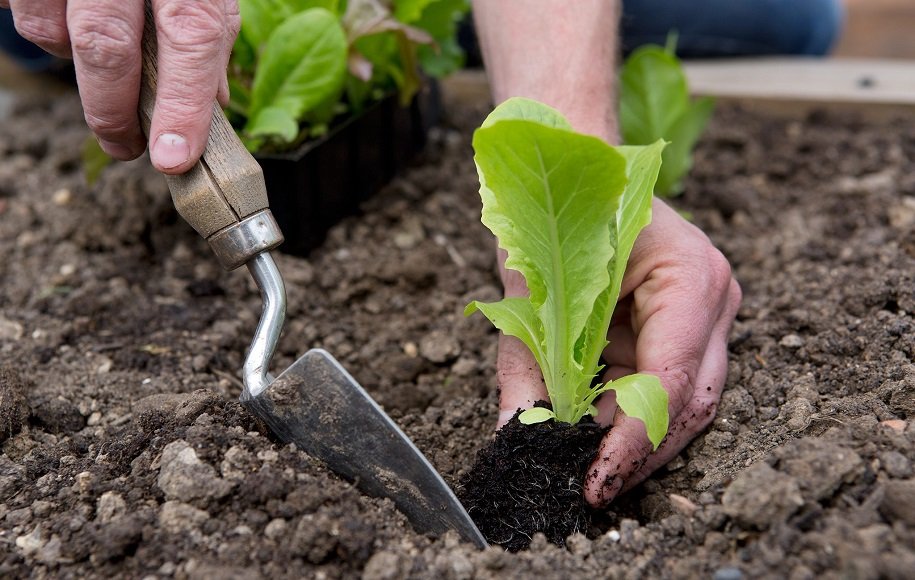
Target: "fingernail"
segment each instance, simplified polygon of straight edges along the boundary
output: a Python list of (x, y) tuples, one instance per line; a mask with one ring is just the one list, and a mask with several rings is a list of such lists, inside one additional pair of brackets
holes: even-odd
[(129, 148), (121, 144), (102, 139), (98, 139), (99, 144), (103, 151), (110, 156), (116, 159), (123, 160), (128, 160), (134, 158), (135, 156)]
[(165, 169), (172, 169), (188, 161), (190, 154), (190, 149), (186, 140), (183, 136), (172, 133), (164, 133), (159, 135), (155, 142), (151, 153), (154, 164)]

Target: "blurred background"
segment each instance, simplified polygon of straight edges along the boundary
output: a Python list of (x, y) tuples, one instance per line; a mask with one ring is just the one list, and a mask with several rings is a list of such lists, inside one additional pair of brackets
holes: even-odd
[(858, 57), (904, 59), (915, 59), (915, 3), (911, 0), (845, 0), (847, 15), (846, 27), (833, 54), (838, 57)]

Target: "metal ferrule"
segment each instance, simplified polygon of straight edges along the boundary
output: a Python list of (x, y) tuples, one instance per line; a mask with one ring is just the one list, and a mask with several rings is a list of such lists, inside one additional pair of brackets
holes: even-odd
[(280, 245), (284, 239), (281, 231), (269, 209), (266, 209), (253, 214), (246, 218), (215, 233), (208, 238), (208, 242), (222, 265), (227, 270), (233, 270), (247, 263), (257, 255), (268, 251)]

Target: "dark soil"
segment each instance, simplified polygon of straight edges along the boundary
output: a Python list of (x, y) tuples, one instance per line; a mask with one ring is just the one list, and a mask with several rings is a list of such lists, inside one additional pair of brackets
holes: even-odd
[[(112, 166), (94, 188), (85, 187), (78, 156), (86, 130), (74, 95), (54, 101), (30, 97), (0, 124), (0, 485), (0, 578), (495, 578), (528, 577), (908, 578), (915, 561), (915, 118), (878, 123), (830, 113), (790, 121), (722, 108), (701, 143), (685, 197), (678, 203), (729, 257), (746, 296), (731, 338), (729, 382), (713, 425), (655, 477), (616, 501), (592, 538), (574, 533), (560, 549), (536, 534), (529, 548), (512, 554), (496, 546), (481, 552), (450, 537), (434, 540), (417, 535), (389, 502), (365, 497), (302, 453), (267, 436), (237, 402), (240, 361), (260, 314), (260, 296), (245, 272), (223, 273), (205, 243), (176, 217), (164, 182), (144, 160)], [(277, 257), (289, 290), (289, 320), (274, 367), (281, 371), (311, 346), (332, 351), (394, 417), (451, 484), (466, 474), (478, 449), (490, 439), (496, 415), (495, 333), (483, 318), (461, 316), (469, 299), (494, 300), (500, 295), (492, 241), (479, 222), (479, 201), (469, 139), (487, 104), (451, 112), (450, 126), (436, 132), (426, 159), (331, 233), (310, 259)]]
[(591, 512), (583, 498), (584, 477), (607, 430), (594, 423), (589, 415), (576, 425), (550, 421), (524, 426), (518, 419), (519, 411), (497, 434), (494, 440), (480, 451), (475, 462), (458, 484), (458, 497), (488, 541), (514, 552), (528, 547), (535, 533), (541, 533), (553, 544), (564, 547), (566, 538), (575, 533), (587, 533), (591, 526)]

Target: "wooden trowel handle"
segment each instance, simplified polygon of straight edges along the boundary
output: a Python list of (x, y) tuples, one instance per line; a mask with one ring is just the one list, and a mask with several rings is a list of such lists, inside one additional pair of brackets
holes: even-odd
[[(219, 105), (213, 102), (213, 117), (206, 148), (200, 161), (185, 174), (166, 177), (175, 206), (184, 219), (202, 236), (208, 240), (227, 270), (245, 264), (245, 260), (282, 243), (282, 236), (268, 209), (268, 199), (262, 169), (240, 140)], [(145, 24), (142, 45), (143, 69), (139, 113), (144, 132), (148, 137), (154, 108), (157, 83), (157, 48), (155, 23), (150, 0), (145, 0)], [(271, 224), (257, 223), (254, 228), (257, 240), (251, 241), (251, 223), (245, 223), (254, 216), (269, 218)], [(244, 232), (235, 231), (238, 225), (244, 226)], [(237, 248), (238, 244), (252, 247)], [(275, 234), (264, 230), (275, 229)]]

